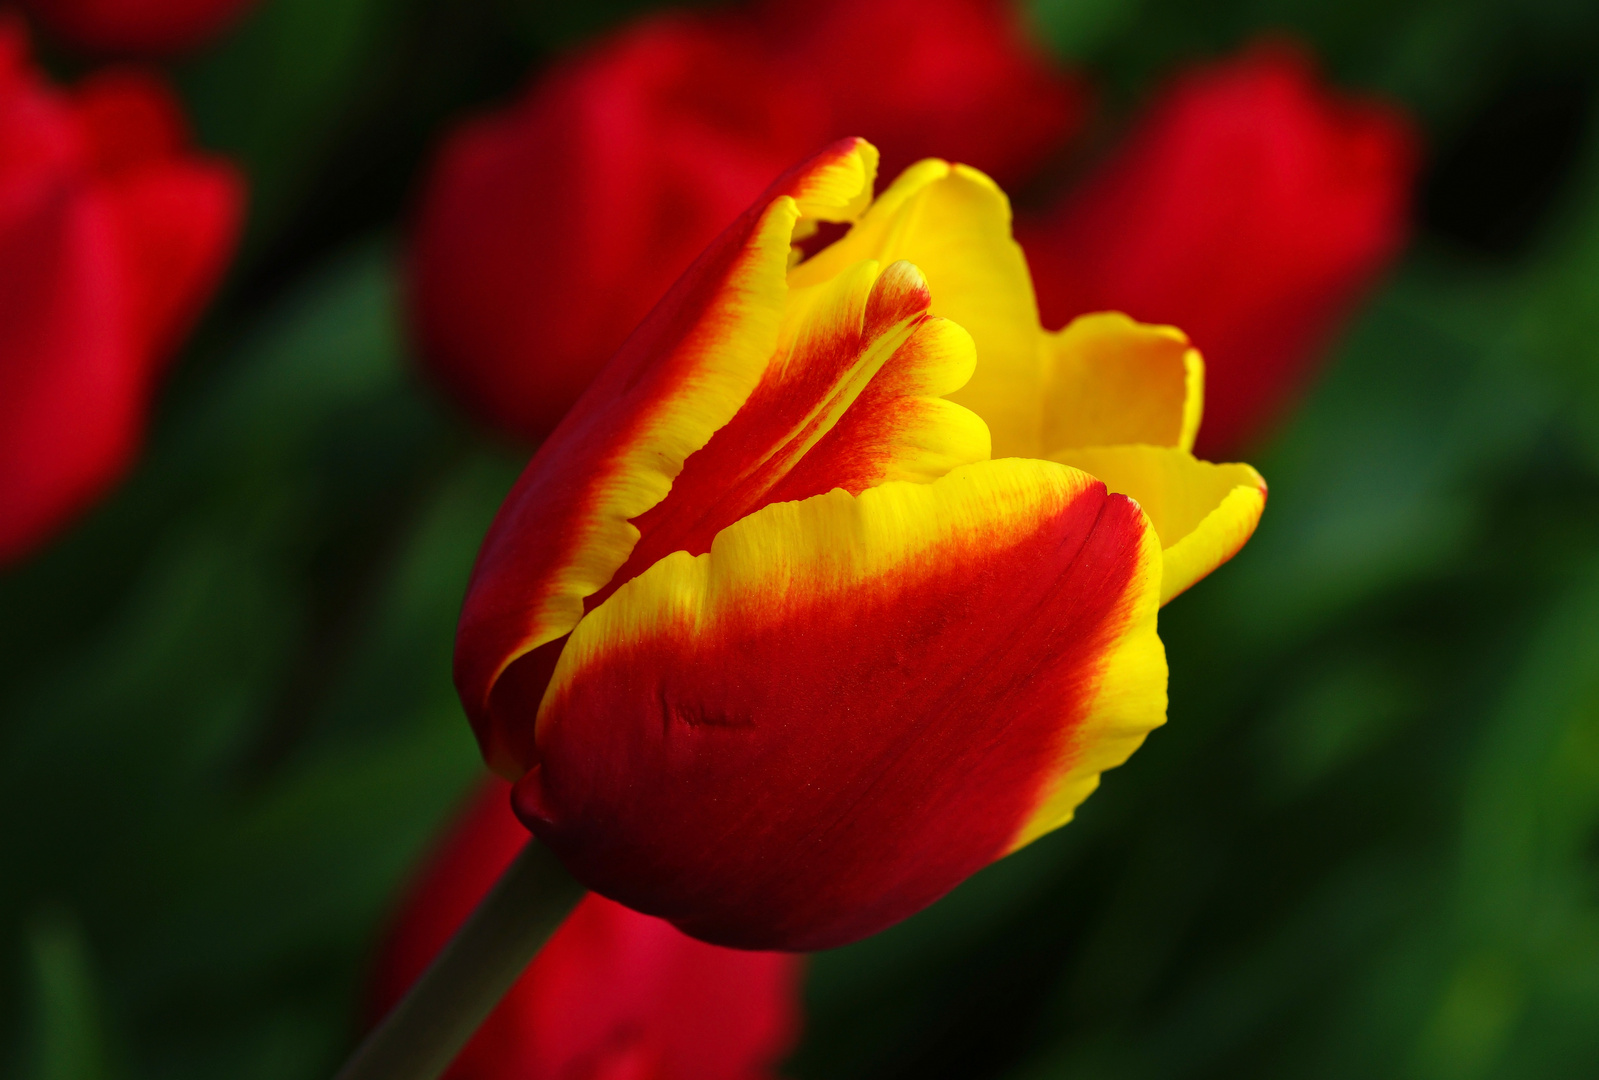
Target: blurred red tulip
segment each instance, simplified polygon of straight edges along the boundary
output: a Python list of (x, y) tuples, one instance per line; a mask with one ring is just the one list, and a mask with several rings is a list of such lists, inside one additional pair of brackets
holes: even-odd
[(1318, 351), (1406, 239), (1410, 191), (1418, 160), (1416, 136), (1404, 115), (1375, 101), (1338, 96), (1318, 80), (1309, 57), (1289, 46), (1271, 44), (1180, 76), (1164, 93), (1119, 151), (1050, 217), (1018, 223), (1017, 234), (1027, 253), (1045, 326), (1060, 327), (1081, 313), (1116, 308), (1139, 320), (1180, 325), (1206, 357), (1205, 424), (1195, 451), (1210, 458), (1233, 455), (1277, 419), (1311, 373)]
[(602, 365), (700, 251), (784, 169), (834, 137), (860, 134), (884, 145), (894, 169), (924, 155), (953, 155), (1012, 181), (1061, 145), (1079, 124), (1083, 101), (1080, 84), (1053, 70), (1025, 40), (1006, 0), (776, 0), (751, 11), (658, 18), (636, 26), (580, 54), (538, 81), (515, 107), (467, 124), (446, 141), (425, 188), (410, 258), (410, 291), (416, 332), (433, 375), (476, 417), (530, 442), (551, 430)]
[[(889, 181), (918, 159), (935, 156), (965, 163), (986, 172), (1004, 187), (1024, 181), (1077, 130), (1085, 116), (1086, 85), (1055, 66), (1026, 35), (1013, 0), (831, 0), (772, 0), (760, 10), (761, 26), (784, 78), (804, 88), (813, 108), (824, 107), (828, 122), (824, 139), (858, 135), (874, 143), (882, 154), (879, 176)], [(817, 148), (801, 145), (800, 154)]]
[(154, 380), (215, 286), (235, 243), (243, 198), (242, 179), (228, 163), (190, 152), (179, 106), (165, 85), (152, 74), (131, 70), (106, 70), (67, 93), (48, 86), (28, 62), (25, 37), (15, 20), (0, 22), (0, 320), (7, 329), (0, 337), (0, 564), (17, 558), (52, 533), (122, 476), (137, 451)]
[[(793, 955), (729, 950), (690, 939), (668, 924), (591, 894), (574, 910), (450, 1068), (449, 1080), (759, 1080), (792, 1046), (798, 1024), (797, 995), (802, 958)], [(527, 841), (528, 834), (509, 808), (509, 785), (496, 779), (482, 790), (421, 875), (402, 911), (378, 966), (374, 1004), (380, 1014), (396, 1003)]]
[(198, 47), (234, 21), (253, 0), (26, 0), (28, 7), (55, 32), (73, 45), (93, 52), (110, 54), (164, 55), (186, 51)]

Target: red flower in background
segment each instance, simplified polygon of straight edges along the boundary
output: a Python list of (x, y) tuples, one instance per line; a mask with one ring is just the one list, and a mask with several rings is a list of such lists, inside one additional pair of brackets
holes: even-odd
[[(668, 924), (591, 894), (575, 909), (452, 1065), (451, 1080), (760, 1080), (792, 1046), (798, 1027), (799, 956), (720, 949), (688, 937)], [(378, 966), (374, 1005), (379, 1016), (398, 1001), (529, 838), (510, 810), (508, 785), (496, 779), (480, 793), (425, 870), (403, 908)]]
[(603, 364), (701, 250), (788, 166), (837, 136), (862, 134), (885, 148), (887, 176), (922, 155), (954, 156), (993, 173), (1002, 183), (1017, 180), (1065, 142), (1081, 120), (1080, 84), (1052, 69), (1027, 42), (1005, 0), (776, 0), (751, 11), (652, 19), (589, 49), (538, 81), (508, 110), (471, 122), (447, 139), (425, 188), (410, 258), (411, 315), (432, 374), (475, 416), (527, 441), (538, 440), (554, 426)]
[(124, 54), (170, 54), (195, 48), (225, 28), (238, 17), (253, 0), (26, 0), (29, 8), (55, 32), (75, 46), (97, 53)]
[(190, 152), (177, 100), (156, 76), (133, 70), (110, 70), (90, 78), (70, 93), (51, 88), (28, 63), (25, 36), (15, 20), (0, 22), (0, 326), (0, 538), (0, 563), (17, 558), (101, 494), (126, 471), (138, 447), (154, 380), (218, 281), (236, 240), (243, 197), (242, 180), (229, 163)]
[(794, 148), (801, 155), (834, 138), (858, 135), (872, 141), (882, 154), (879, 176), (890, 180), (920, 158), (939, 156), (974, 166), (1004, 186), (1022, 183), (1077, 132), (1086, 116), (1086, 84), (1050, 61), (1026, 35), (1012, 0), (770, 0), (755, 11), (766, 42), (767, 71), (777, 70), (779, 81), (802, 90), (808, 112), (827, 117), (821, 137)]
[(1085, 312), (1116, 308), (1140, 320), (1180, 325), (1206, 358), (1205, 424), (1195, 451), (1211, 457), (1233, 454), (1277, 417), (1309, 377), (1320, 348), (1406, 238), (1409, 194), (1417, 163), (1416, 138), (1404, 115), (1373, 101), (1334, 95), (1317, 80), (1310, 58), (1291, 47), (1267, 46), (1181, 76), (1170, 86), (1116, 154), (1049, 218), (1018, 222), (1017, 236), (1027, 252), (1045, 326), (1056, 327)]

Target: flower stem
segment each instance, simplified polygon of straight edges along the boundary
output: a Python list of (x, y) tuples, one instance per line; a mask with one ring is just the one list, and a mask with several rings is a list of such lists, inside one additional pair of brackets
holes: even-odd
[(583, 893), (541, 844), (530, 841), (402, 1000), (367, 1037), (337, 1075), (336, 1080), (437, 1080), (508, 990)]

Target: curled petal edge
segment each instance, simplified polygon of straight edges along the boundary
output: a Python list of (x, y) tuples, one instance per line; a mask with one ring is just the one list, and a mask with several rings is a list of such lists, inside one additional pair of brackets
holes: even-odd
[(1109, 490), (1133, 497), (1143, 507), (1160, 539), (1163, 555), (1162, 604), (1167, 603), (1234, 556), (1251, 537), (1262, 515), (1268, 494), (1266, 482), (1252, 466), (1240, 463), (1216, 464), (1197, 459), (1189, 452), (1173, 447), (1134, 445), (1071, 449), (1051, 455), (1052, 459), (1079, 468), (1105, 482)]

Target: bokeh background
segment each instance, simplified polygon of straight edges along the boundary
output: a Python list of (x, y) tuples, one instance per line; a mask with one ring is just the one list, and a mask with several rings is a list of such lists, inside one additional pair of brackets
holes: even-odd
[[(1291, 34), (1314, 50), (1331, 81), (1401, 103), (1421, 125), (1425, 156), (1409, 250), (1342, 333), (1310, 394), (1251, 457), (1272, 483), (1269, 511), (1245, 553), (1161, 616), (1172, 667), (1170, 722), (1058, 832), (978, 875), (933, 908), (874, 939), (812, 959), (806, 986), (805, 1040), (784, 1073), (798, 1079), (1387, 1077), (1438, 1080), (1592, 1077), (1599, 1068), (1599, 137), (1599, 5), (1568, 0), (1031, 0), (1027, 12), (1043, 43), (1099, 87), (1086, 156), (1112, 137), (1176, 65), (1231, 53), (1266, 32)], [(506, 99), (551, 59), (647, 10), (639, 3), (514, 0), (266, 0), (210, 47), (171, 65), (203, 147), (235, 157), (251, 184), (247, 236), (227, 282), (163, 388), (144, 456), (130, 480), (58, 540), (0, 578), (0, 1067), (26, 1080), (329, 1076), (359, 1032), (365, 975), (397, 887), (482, 768), (449, 680), (455, 615), (477, 544), (523, 455), (481, 434), (426, 387), (409, 353), (397, 285), (404, 230), (429, 152), (454, 119)], [(42, 33), (41, 61), (68, 82), (91, 63)]]

